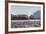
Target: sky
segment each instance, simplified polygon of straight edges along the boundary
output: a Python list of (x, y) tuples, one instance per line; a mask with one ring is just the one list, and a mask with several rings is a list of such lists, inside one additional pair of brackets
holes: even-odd
[(10, 9), (12, 14), (16, 15), (17, 14), (23, 14), (30, 15), (36, 12), (36, 11), (40, 11), (41, 9), (41, 7), (39, 6), (16, 6), (18, 5), (14, 6), (16, 5), (11, 5), (11, 9)]

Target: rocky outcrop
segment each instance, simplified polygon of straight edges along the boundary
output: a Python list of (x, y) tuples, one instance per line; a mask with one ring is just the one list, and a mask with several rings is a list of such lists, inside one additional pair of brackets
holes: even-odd
[(40, 11), (36, 11), (34, 14), (29, 16), (24, 14), (20, 15), (19, 14), (17, 15), (12, 15), (11, 13), (11, 20), (24, 20), (35, 19), (40, 19)]
[(11, 16), (11, 20), (27, 20), (28, 18), (28, 16), (26, 15), (13, 15), (15, 16)]

